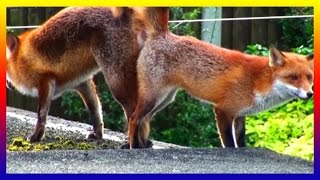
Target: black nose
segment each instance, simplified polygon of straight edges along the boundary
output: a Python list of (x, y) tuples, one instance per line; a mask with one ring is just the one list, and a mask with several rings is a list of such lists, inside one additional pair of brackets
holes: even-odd
[(13, 85), (9, 82), (7, 80), (6, 83), (6, 87), (10, 90), (14, 89)]
[(313, 94), (312, 92), (308, 92), (307, 95), (308, 98), (310, 98), (314, 95)]

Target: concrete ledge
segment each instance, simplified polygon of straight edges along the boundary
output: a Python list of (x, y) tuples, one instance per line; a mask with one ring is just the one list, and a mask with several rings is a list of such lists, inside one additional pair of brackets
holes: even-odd
[(187, 149), (160, 149), (128, 150), (112, 149), (104, 150), (82, 151), (54, 151), (32, 152), (7, 152), (7, 173), (305, 173), (313, 173), (313, 163), (303, 160), (278, 154), (269, 150), (257, 148), (243, 148), (237, 149), (233, 148), (225, 149), (220, 148), (204, 149), (189, 148)]
[[(44, 140), (52, 138), (55, 136), (62, 136), (69, 139), (82, 139), (86, 138), (88, 134), (92, 131), (92, 126), (88, 124), (65, 120), (57, 117), (48, 116), (46, 127), (46, 135)], [(12, 136), (22, 135), (26, 137), (31, 134), (35, 125), (37, 121), (37, 115), (36, 113), (19, 109), (10, 107), (7, 107), (6, 113), (7, 133), (7, 142)], [(115, 144), (122, 144), (126, 143), (126, 136), (124, 133), (112, 131), (108, 129), (104, 129), (104, 139), (116, 142)], [(156, 141), (152, 140), (155, 149), (172, 148), (185, 148), (187, 147), (180, 146), (173, 144)]]
[[(189, 148), (161, 142), (153, 141), (156, 149), (128, 150), (115, 149), (95, 150), (82, 151), (76, 150), (60, 150), (36, 152), (11, 152), (7, 151), (7, 173), (305, 173), (314, 173), (313, 162), (311, 162), (297, 158), (279, 154), (269, 150), (258, 148), (213, 148), (207, 149)], [(7, 141), (12, 137), (16, 135), (29, 135), (32, 131), (33, 127), (36, 122), (36, 114), (32, 112), (7, 107)], [(91, 125), (73, 122), (54, 117), (49, 117), (47, 125), (47, 132), (48, 137), (57, 135), (72, 139), (85, 138), (87, 134), (92, 130)], [(105, 130), (104, 138), (123, 144), (126, 136), (122, 133)]]

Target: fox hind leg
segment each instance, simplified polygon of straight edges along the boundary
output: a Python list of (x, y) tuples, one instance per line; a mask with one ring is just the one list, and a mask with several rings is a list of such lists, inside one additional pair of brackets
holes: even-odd
[(139, 142), (142, 142), (146, 148), (150, 148), (152, 147), (152, 143), (149, 139), (150, 127), (150, 122), (155, 114), (160, 111), (164, 108), (169, 104), (174, 101), (175, 96), (178, 90), (176, 89), (172, 89), (174, 90), (169, 91), (169, 93), (162, 95), (165, 97), (161, 103), (157, 103), (157, 104), (153, 109), (151, 113), (144, 119), (141, 122), (138, 129)]
[(138, 102), (137, 106), (134, 113), (133, 114), (129, 119), (129, 128), (128, 132), (130, 149), (135, 148), (144, 148), (145, 144), (144, 146), (143, 142), (139, 142), (139, 125), (140, 127), (142, 122), (145, 118), (145, 117), (149, 115), (153, 109), (156, 104), (157, 98), (157, 96), (147, 96), (149, 97), (148, 99), (144, 99), (144, 98), (139, 101)]
[(93, 125), (93, 133), (89, 133), (88, 139), (92, 139), (99, 140), (103, 138), (103, 132), (104, 126), (102, 113), (102, 109), (98, 94), (97, 94), (95, 85), (92, 79), (88, 79), (88, 80), (82, 83), (78, 86), (76, 88), (77, 91), (81, 97), (89, 113), (90, 119)]

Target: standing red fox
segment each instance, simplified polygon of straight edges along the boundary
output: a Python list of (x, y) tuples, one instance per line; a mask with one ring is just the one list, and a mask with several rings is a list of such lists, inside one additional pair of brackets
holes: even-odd
[(95, 74), (102, 70), (112, 93), (114, 97), (122, 106), (128, 118), (133, 112), (136, 105), (137, 92), (136, 73), (136, 63), (140, 49), (146, 36), (144, 22), (139, 20), (139, 16), (143, 17), (143, 11), (138, 9), (124, 8), (88, 7), (71, 7), (61, 11), (51, 18), (40, 27), (24, 33), (18, 37), (10, 33), (7, 35), (6, 44), (6, 56), (7, 61), (6, 70), (7, 82), (11, 83), (18, 91), (24, 94), (39, 97), (38, 106), (38, 120), (33, 133), (29, 138), (31, 142), (35, 142), (40, 141), (44, 134), (46, 120), (50, 105), (51, 100), (55, 99), (68, 90), (76, 90), (81, 96), (89, 112), (93, 125), (94, 132), (89, 137), (96, 139), (102, 139), (103, 129), (102, 112), (100, 102), (92, 78)]
[[(240, 52), (219, 47), (199, 40), (195, 38), (183, 36), (177, 36), (168, 31), (166, 22), (162, 22), (163, 27), (157, 29), (148, 38), (139, 56), (137, 67), (139, 87), (139, 93), (137, 106), (133, 114), (129, 119), (129, 140), (130, 148), (144, 148), (149, 136), (149, 131), (141, 130), (141, 127), (148, 126), (150, 120), (154, 114), (172, 102), (178, 89), (182, 88), (198, 99), (206, 101), (213, 104), (216, 117), (217, 127), (220, 137), (221, 143), (223, 147), (240, 147), (245, 146), (245, 116), (266, 110), (296, 98), (306, 99), (312, 97), (313, 93), (312, 89), (313, 83), (313, 55), (305, 56), (292, 53), (284, 53), (273, 47), (270, 48), (270, 57), (263, 57), (248, 55)], [(168, 17), (168, 11), (159, 11), (157, 16)]]

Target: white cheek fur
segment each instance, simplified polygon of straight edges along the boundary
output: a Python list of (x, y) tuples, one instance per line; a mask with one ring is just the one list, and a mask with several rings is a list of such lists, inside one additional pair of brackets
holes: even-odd
[(307, 93), (309, 92), (313, 92), (311, 88), (311, 84), (310, 86), (310, 90), (305, 90), (301, 88), (298, 88), (289, 84), (281, 82), (282, 81), (277, 80), (276, 85), (278, 89), (279, 91), (280, 89), (280, 93), (289, 93), (295, 96), (298, 96), (300, 98), (306, 98), (308, 97)]
[(274, 83), (272, 88), (269, 92), (265, 93), (255, 92), (254, 94), (253, 103), (251, 106), (243, 108), (238, 114), (240, 116), (259, 113), (260, 112), (273, 108), (286, 102), (296, 97), (297, 89), (299, 88), (296, 88), (290, 85), (284, 83), (277, 79)]

